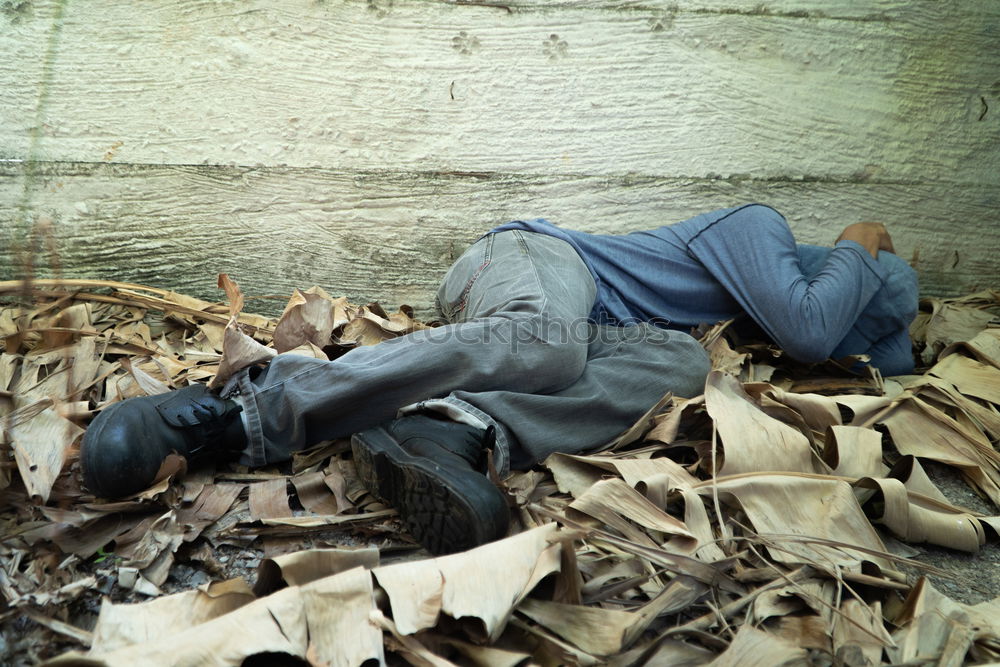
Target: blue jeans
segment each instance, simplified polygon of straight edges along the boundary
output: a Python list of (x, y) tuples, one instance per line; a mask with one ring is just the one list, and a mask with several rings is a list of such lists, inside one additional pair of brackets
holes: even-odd
[(256, 466), (287, 459), (295, 451), (327, 439), (347, 436), (412, 409), (434, 410), (469, 424), (497, 427), (494, 461), (499, 472), (530, 467), (554, 452), (579, 453), (601, 447), (629, 426), (668, 391), (680, 396), (700, 395), (710, 365), (706, 353), (691, 336), (644, 325), (618, 328), (594, 325), (586, 320), (597, 298), (593, 277), (572, 246), (551, 236), (523, 231), (507, 231), (485, 236), (468, 249), (448, 271), (437, 294), (437, 304), (448, 325), (412, 333), (374, 346), (355, 348), (332, 362), (293, 355), (278, 356), (252, 378), (249, 369), (239, 372), (223, 391), (243, 405), (249, 443), (243, 460)]

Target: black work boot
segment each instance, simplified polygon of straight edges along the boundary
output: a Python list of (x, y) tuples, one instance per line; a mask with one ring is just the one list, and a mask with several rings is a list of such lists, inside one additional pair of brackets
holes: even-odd
[(178, 390), (157, 395), (132, 398), (112, 405), (101, 411), (85, 432), (81, 448), (81, 462), (85, 486), (98, 497), (113, 498), (131, 495), (151, 486), (165, 458), (172, 452), (184, 456), (190, 466), (208, 460), (235, 460), (246, 445), (246, 438), (239, 414), (243, 409), (234, 402), (221, 398), (202, 384), (195, 384)]
[(462, 551), (504, 537), (509, 526), (509, 512), (504, 496), (485, 474), (486, 448), (492, 445), (493, 432), (423, 415), (415, 415), (397, 419), (354, 435), (352, 441), (354, 459), (360, 479), (372, 494), (398, 510), (406, 528), (421, 545), (435, 555)]

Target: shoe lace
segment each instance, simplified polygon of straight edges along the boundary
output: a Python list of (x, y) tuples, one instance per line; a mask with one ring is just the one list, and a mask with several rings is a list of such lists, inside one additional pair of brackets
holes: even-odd
[(229, 426), (242, 410), (240, 406), (219, 408), (217, 403), (208, 403), (194, 401), (192, 405), (193, 420), (188, 419), (184, 414), (178, 414), (177, 418), (184, 428), (192, 430), (192, 441), (188, 454), (192, 459), (210, 457), (224, 459), (238, 457), (245, 443), (229, 441), (225, 436)]

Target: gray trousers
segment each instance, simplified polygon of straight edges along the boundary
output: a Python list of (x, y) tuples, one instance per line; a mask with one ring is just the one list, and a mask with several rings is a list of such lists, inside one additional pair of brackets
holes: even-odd
[(570, 245), (547, 235), (520, 231), (507, 231), (485, 236), (468, 249), (447, 272), (437, 295), (438, 306), (448, 325), (413, 333), (372, 346), (355, 348), (332, 362), (294, 355), (277, 356), (263, 369), (243, 370), (230, 381), (224, 393), (243, 405), (249, 443), (243, 461), (256, 466), (288, 459), (292, 452), (327, 439), (347, 436), (405, 412), (420, 409), (442, 412), (456, 420), (483, 427), (494, 425), (498, 436), (493, 460), (500, 474), (532, 466), (554, 452), (581, 453), (602, 446), (628, 427), (668, 391), (687, 397), (701, 393), (710, 362), (700, 345), (687, 334), (648, 326), (602, 327), (586, 321), (595, 301), (596, 285), (584, 262)]

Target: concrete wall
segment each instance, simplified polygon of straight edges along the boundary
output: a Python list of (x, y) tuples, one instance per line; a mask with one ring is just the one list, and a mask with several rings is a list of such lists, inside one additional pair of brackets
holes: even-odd
[(625, 231), (666, 224), (709, 209), (756, 200), (783, 210), (801, 240), (829, 244), (848, 222), (874, 219), (889, 223), (899, 254), (916, 260), (925, 294), (952, 294), (1000, 284), (1000, 2), (808, 0), (644, 2), (529, 0), (514, 3), (422, 0), (367, 1), (0, 0), (0, 221), (9, 243), (0, 248), (0, 278), (18, 278), (33, 227), (51, 230), (57, 249), (36, 256), (43, 275), (54, 262), (62, 275), (143, 282), (218, 300), (215, 273), (228, 271), (251, 294), (285, 294), (318, 283), (334, 294), (428, 307), (433, 286), (453, 257), (482, 232), (510, 218), (540, 217), (591, 231)]

